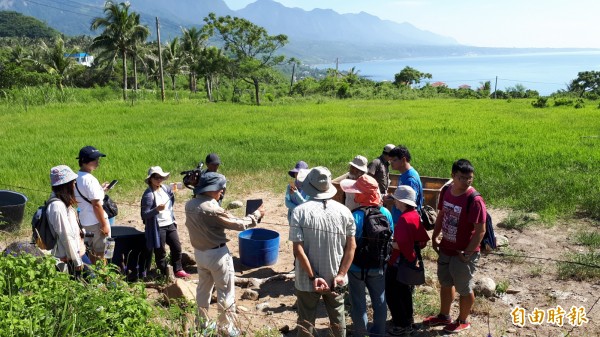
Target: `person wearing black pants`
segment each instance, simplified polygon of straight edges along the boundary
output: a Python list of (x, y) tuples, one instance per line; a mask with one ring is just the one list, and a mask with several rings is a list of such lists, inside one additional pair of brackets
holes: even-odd
[(167, 272), (167, 255), (165, 247), (165, 244), (169, 246), (171, 258), (171, 264), (176, 275), (178, 271), (183, 271), (181, 260), (182, 260), (182, 251), (177, 229), (177, 225), (174, 223), (167, 226), (163, 226), (159, 227), (160, 247), (154, 249), (155, 260), (157, 268), (164, 276)]
[(417, 257), (421, 260), (420, 249), (424, 248), (430, 238), (424, 227), (421, 225), (419, 215), (416, 209), (416, 192), (410, 186), (402, 185), (397, 187), (393, 195), (395, 207), (402, 212), (395, 224), (394, 233), (394, 239), (391, 256), (388, 262), (386, 273), (386, 300), (391, 313), (394, 326), (387, 331), (392, 335), (399, 336), (409, 336), (413, 331), (413, 300), (412, 298), (414, 287), (400, 282), (397, 279), (398, 270), (397, 265), (401, 259), (412, 263), (417, 262)]
[[(402, 333), (407, 332), (412, 330), (413, 316), (413, 301), (412, 294), (414, 290), (414, 286), (410, 286), (396, 281), (397, 269), (395, 266), (388, 265), (386, 271), (385, 278), (386, 290), (385, 288), (386, 301), (392, 317), (392, 321), (395, 327), (403, 328)], [(393, 335), (400, 335), (393, 332), (399, 332), (400, 329), (393, 329), (387, 332)]]
[[(174, 200), (174, 193), (168, 185), (161, 183), (169, 177), (169, 172), (165, 172), (158, 166), (153, 166), (149, 170), (145, 181), (149, 186), (143, 194), (141, 202), (141, 216), (145, 225), (145, 229), (146, 247), (149, 252), (154, 251), (157, 267), (163, 276), (167, 274), (167, 265), (165, 245), (169, 245), (171, 253), (171, 262), (175, 277), (182, 278), (186, 278), (190, 276), (182, 267), (181, 259), (182, 252), (173, 210)], [(148, 255), (146, 266), (146, 272), (149, 268), (151, 259)]]

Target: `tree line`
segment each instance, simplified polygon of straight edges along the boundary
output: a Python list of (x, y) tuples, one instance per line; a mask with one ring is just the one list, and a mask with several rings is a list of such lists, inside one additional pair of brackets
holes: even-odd
[[(53, 84), (61, 92), (66, 84), (73, 87), (120, 86), (124, 100), (128, 100), (128, 92), (144, 89), (158, 89), (160, 85), (160, 61), (162, 61), (166, 87), (175, 92), (184, 87), (192, 94), (204, 94), (208, 101), (238, 101), (247, 93), (255, 104), (260, 105), (262, 95), (269, 99), (285, 96), (303, 97), (317, 95), (339, 98), (406, 98), (431, 97), (484, 98), (535, 98), (540, 95), (534, 90), (529, 90), (520, 84), (501, 90), (492, 91), (490, 82), (482, 82), (479, 87), (453, 89), (439, 83), (420, 85), (424, 80), (431, 79), (432, 75), (407, 66), (395, 75), (393, 82), (377, 82), (361, 77), (355, 67), (347, 70), (329, 69), (322, 71), (303, 65), (299, 60), (276, 54), (288, 41), (287, 35), (269, 35), (266, 29), (242, 18), (209, 14), (201, 27), (181, 28), (181, 34), (161, 46), (162, 52), (160, 57), (157, 41), (148, 41), (151, 28), (140, 23), (140, 14), (131, 11), (129, 2), (118, 3), (106, 1), (103, 16), (92, 19), (90, 28), (100, 34), (93, 38), (88, 36), (70, 37), (52, 35), (41, 38), (10, 37), (0, 38), (0, 89), (6, 89)], [(600, 97), (600, 72), (581, 72), (564, 92), (592, 98)], [(80, 66), (71, 55), (83, 51), (96, 56), (92, 67)]]

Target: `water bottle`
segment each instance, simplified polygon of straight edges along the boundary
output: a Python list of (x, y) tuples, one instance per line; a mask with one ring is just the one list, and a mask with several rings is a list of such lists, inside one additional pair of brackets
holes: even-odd
[(115, 245), (115, 241), (114, 238), (110, 237), (106, 237), (105, 240), (105, 245), (104, 258), (109, 259), (110, 259), (113, 257)]

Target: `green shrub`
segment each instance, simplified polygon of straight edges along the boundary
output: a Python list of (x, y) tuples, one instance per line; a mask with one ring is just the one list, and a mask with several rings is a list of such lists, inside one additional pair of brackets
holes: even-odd
[(537, 100), (532, 102), (532, 106), (536, 108), (544, 108), (549, 106), (547, 97), (538, 97)]
[(573, 101), (572, 99), (564, 98), (556, 98), (554, 102), (554, 106), (571, 106), (573, 105)]
[(150, 321), (152, 310), (145, 298), (143, 284), (129, 285), (122, 280), (122, 276), (109, 267), (96, 270), (96, 276), (87, 283), (72, 280), (68, 274), (57, 272), (55, 266), (55, 261), (52, 257), (36, 258), (30, 255), (12, 256), (14, 255), (0, 255), (0, 336), (164, 336), (169, 335), (164, 328)]

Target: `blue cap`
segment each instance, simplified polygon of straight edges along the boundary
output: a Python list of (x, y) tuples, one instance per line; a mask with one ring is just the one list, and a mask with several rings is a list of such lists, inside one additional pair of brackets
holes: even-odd
[(226, 178), (222, 174), (215, 172), (205, 172), (200, 178), (199, 182), (194, 189), (194, 194), (201, 194), (205, 192), (218, 191), (226, 188)]

